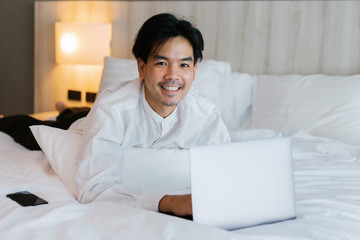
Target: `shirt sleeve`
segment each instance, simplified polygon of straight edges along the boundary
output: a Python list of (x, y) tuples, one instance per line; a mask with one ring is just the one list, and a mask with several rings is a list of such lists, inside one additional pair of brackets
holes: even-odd
[(114, 201), (126, 204), (130, 206), (144, 208), (151, 210), (157, 211), (159, 201), (166, 194), (158, 193), (144, 193), (124, 186), (122, 182), (122, 167), (124, 160), (124, 152), (121, 145), (125, 129), (124, 124), (117, 115), (116, 109), (112, 109), (105, 105), (93, 107), (85, 121), (83, 134), (83, 138), (79, 152), (80, 163), (77, 169), (77, 173), (75, 179), (77, 185), (79, 202), (84, 203), (88, 203), (94, 201)]

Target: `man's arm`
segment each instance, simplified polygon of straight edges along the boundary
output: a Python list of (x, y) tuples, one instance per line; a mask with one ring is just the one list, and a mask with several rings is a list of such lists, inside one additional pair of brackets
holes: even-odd
[[(117, 129), (122, 125), (118, 122), (116, 123), (104, 119), (106, 115), (108, 119), (117, 119), (111, 115), (115, 112), (100, 108), (93, 108), (88, 116), (84, 134), (82, 146), (80, 150), (81, 159), (83, 160), (77, 170), (78, 198), (80, 202), (87, 203), (95, 200), (103, 200), (120, 202), (132, 206), (157, 211), (165, 212), (183, 216), (191, 215), (192, 211), (191, 206), (191, 196), (172, 195), (164, 196), (165, 194), (159, 193), (143, 192), (133, 189), (129, 186), (124, 186), (123, 177), (123, 166), (124, 156), (129, 157), (120, 146), (121, 142), (114, 142), (114, 139), (108, 139), (115, 132), (125, 132)], [(175, 183), (185, 188), (187, 181), (184, 180), (188, 174), (184, 173), (181, 179)], [(183, 160), (182, 163), (176, 165), (179, 171), (179, 167), (189, 169)], [(95, 118), (94, 111), (98, 112)], [(187, 154), (182, 153), (180, 158)], [(159, 164), (158, 158), (156, 163)]]

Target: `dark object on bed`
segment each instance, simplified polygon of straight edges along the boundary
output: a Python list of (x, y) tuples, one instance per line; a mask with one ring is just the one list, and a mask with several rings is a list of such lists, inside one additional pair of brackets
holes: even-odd
[(48, 202), (41, 198), (27, 191), (23, 191), (19, 192), (8, 194), (6, 196), (19, 204), (24, 207), (40, 205), (44, 204), (48, 204)]

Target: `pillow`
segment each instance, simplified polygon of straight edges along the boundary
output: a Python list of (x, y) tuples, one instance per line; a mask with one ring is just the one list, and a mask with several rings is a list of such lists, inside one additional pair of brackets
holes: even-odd
[(222, 115), (224, 122), (227, 123), (229, 119), (227, 115), (223, 113), (228, 107), (231, 100), (230, 95), (227, 91), (228, 91), (230, 87), (231, 71), (231, 67), (230, 63), (212, 60), (202, 60), (198, 65), (194, 81), (192, 86), (199, 90), (201, 94), (208, 98), (208, 99), (214, 103)]
[[(216, 105), (223, 117), (225, 123), (230, 130), (238, 128), (243, 123), (251, 103), (251, 98), (252, 86), (254, 81), (253, 77), (247, 74), (235, 73), (234, 75), (231, 71), (231, 63), (212, 60), (204, 60), (199, 62), (193, 86)], [(100, 85), (100, 91), (116, 83), (137, 78), (138, 74), (137, 64), (136, 60), (122, 59), (111, 57), (105, 57), (105, 62)]]
[[(198, 64), (194, 85), (202, 94), (206, 96), (212, 100), (218, 105), (222, 105), (221, 97), (221, 89), (224, 88), (224, 84), (230, 81), (231, 68), (230, 63), (223, 62), (211, 60), (204, 60)], [(137, 78), (139, 76), (138, 73), (137, 64), (136, 60), (123, 59), (111, 57), (105, 57), (105, 61), (99, 91), (101, 91), (106, 88), (118, 82), (125, 81)]]
[(197, 70), (195, 76), (195, 81), (193, 82), (193, 86), (214, 103), (219, 109), (223, 109), (226, 104), (224, 101), (226, 97), (223, 93), (229, 87), (231, 75), (231, 67), (230, 63), (211, 60), (204, 60), (198, 64)]
[(231, 78), (230, 83), (227, 89), (224, 89), (222, 96), (229, 96), (225, 106), (222, 106), (221, 112), (222, 112), (223, 119), (229, 130), (230, 131), (234, 131), (242, 127), (249, 118), (251, 113), (251, 109), (253, 97), (253, 91), (256, 79), (256, 77), (245, 73), (235, 72), (231, 72)]
[(75, 196), (77, 196), (77, 190), (75, 182), (75, 178), (76, 168), (78, 165), (78, 161), (76, 158), (77, 152), (80, 147), (81, 140), (82, 136), (74, 132), (51, 127), (47, 126), (35, 125), (37, 126), (31, 126), (30, 128), (34, 136), (40, 147), (44, 153), (55, 173), (64, 183), (73, 194)]
[(111, 57), (105, 57), (104, 62), (104, 66), (101, 79), (99, 90), (99, 92), (110, 86), (119, 82), (134, 79), (139, 77), (137, 65), (137, 61), (133, 59), (123, 59)]
[[(230, 82), (231, 67), (230, 63), (223, 62), (211, 60), (204, 60), (198, 64), (194, 85), (198, 89), (206, 96), (207, 96), (215, 102), (222, 102), (218, 100), (222, 99), (221, 98), (219, 89), (223, 88), (222, 84)], [(116, 83), (133, 79), (139, 77), (138, 71), (137, 64), (136, 60), (124, 59), (117, 58), (111, 57), (105, 57), (104, 63), (104, 67), (102, 75), (101, 80), (99, 91), (101, 91), (106, 88)]]
[[(186, 189), (190, 187), (188, 152), (187, 150), (173, 149), (144, 149), (132, 148), (124, 150), (123, 177), (123, 184), (141, 191), (160, 192), (165, 192), (175, 190)], [(46, 126), (37, 125), (30, 127), (37, 141), (57, 176), (61, 179), (74, 195), (77, 196), (77, 192), (75, 180), (76, 168), (79, 162), (76, 158), (76, 154), (80, 146), (82, 136), (74, 132)]]
[(273, 75), (262, 75), (258, 77), (256, 92), (253, 102), (250, 128), (266, 128), (278, 131), (291, 131), (304, 130), (311, 134), (334, 139), (347, 143), (356, 144), (360, 144), (360, 75), (348, 76), (337, 76), (315, 75), (304, 76), (300, 75), (285, 75), (281, 76)]

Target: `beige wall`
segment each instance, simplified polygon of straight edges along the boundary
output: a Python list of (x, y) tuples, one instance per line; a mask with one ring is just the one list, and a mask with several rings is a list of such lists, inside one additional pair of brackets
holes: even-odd
[(294, 73), (305, 74), (320, 73), (336, 75), (347, 75), (359, 73), (360, 63), (360, 2), (354, 1), (211, 1), (184, 1), (135, 2), (113, 1), (109, 2), (41, 2), (36, 5), (35, 27), (36, 31), (35, 38), (35, 111), (43, 111), (52, 110), (54, 104), (57, 99), (65, 100), (67, 89), (74, 88), (84, 91), (93, 91), (97, 89), (101, 74), (101, 69), (90, 68), (84, 69), (56, 65), (54, 59), (54, 21), (103, 21), (112, 22), (113, 26), (112, 56), (126, 58), (132, 58), (130, 51), (136, 32), (144, 21), (154, 14), (161, 12), (172, 12), (177, 15), (184, 16), (196, 24), (203, 34), (205, 39), (205, 46), (204, 57), (208, 59), (214, 59), (231, 62), (233, 70), (257, 74), (267, 73), (272, 74), (285, 74)]
[[(124, 1), (111, 2), (85, 1), (70, 1), (66, 2), (37, 2), (35, 5), (35, 73), (34, 106), (35, 112), (49, 111), (53, 109), (57, 100), (62, 100), (72, 106), (77, 106), (92, 105), (84, 100), (86, 92), (97, 92), (102, 72), (102, 66), (90, 65), (64, 65), (55, 63), (55, 51), (54, 47), (55, 41), (55, 32), (54, 23), (58, 21), (61, 22), (111, 22), (113, 25), (113, 40), (121, 45), (125, 45), (126, 37), (125, 39), (124, 29), (127, 25), (126, 21), (128, 10), (128, 3)], [(67, 93), (68, 89), (82, 91), (82, 101), (67, 101)], [(118, 49), (117, 44), (112, 44), (112, 54), (125, 55), (121, 52), (124, 48)], [(129, 50), (126, 49), (126, 57)]]

